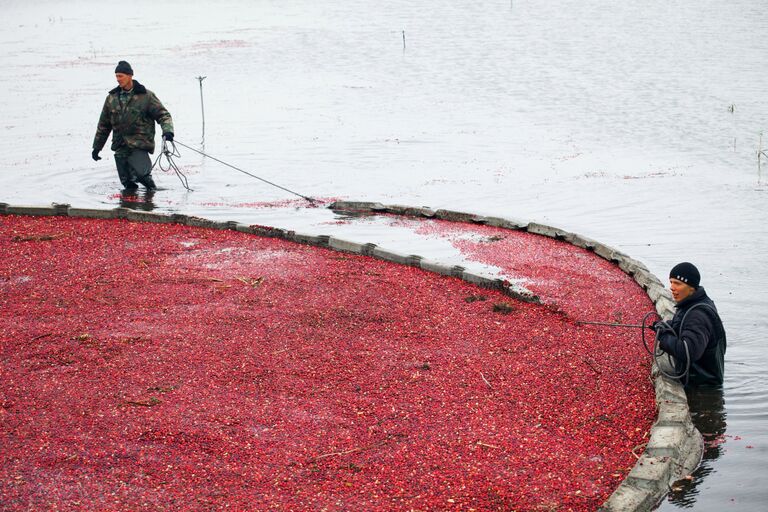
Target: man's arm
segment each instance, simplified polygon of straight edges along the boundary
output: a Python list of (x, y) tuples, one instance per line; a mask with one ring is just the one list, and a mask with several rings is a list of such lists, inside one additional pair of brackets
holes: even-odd
[(95, 153), (97, 153), (102, 150), (112, 130), (112, 125), (110, 119), (108, 105), (108, 97), (105, 101), (99, 120), (92, 147)]
[(658, 335), (660, 347), (666, 352), (674, 356), (679, 363), (685, 364), (687, 356), (690, 358), (690, 362), (694, 362), (701, 358), (712, 338), (713, 332), (711, 320), (703, 311), (697, 310), (693, 310), (685, 319), (682, 332), (680, 333), (679, 340), (672, 332), (666, 331), (662, 332)]
[(160, 125), (163, 134), (174, 133), (174, 128), (171, 115), (154, 93), (150, 93), (148, 111), (152, 119)]

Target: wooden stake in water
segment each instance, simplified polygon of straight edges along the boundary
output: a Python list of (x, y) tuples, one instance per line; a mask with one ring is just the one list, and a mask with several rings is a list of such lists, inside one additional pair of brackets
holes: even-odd
[(200, 88), (201, 109), (202, 117), (202, 126), (201, 145), (204, 149), (205, 119), (204, 113), (203, 90), (202, 82), (207, 76), (199, 76), (195, 78), (198, 79)]
[(406, 39), (405, 32), (403, 29), (402, 33), (403, 47), (403, 52), (405, 52), (406, 48)]
[(758, 164), (758, 185), (760, 185), (762, 176), (761, 169), (761, 160), (764, 155), (768, 159), (768, 155), (762, 148), (762, 140), (763, 132), (760, 132), (758, 148), (757, 156)]

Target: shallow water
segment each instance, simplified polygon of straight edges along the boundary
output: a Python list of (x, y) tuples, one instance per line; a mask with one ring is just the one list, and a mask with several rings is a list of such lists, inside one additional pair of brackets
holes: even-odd
[[(768, 273), (761, 271), (768, 250), (766, 176), (758, 174), (757, 155), (760, 130), (768, 130), (768, 11), (760, 0), (616, 3), (595, 1), (504, 1), (467, 5), (438, 1), (396, 2), (223, 1), (207, 5), (137, 0), (127, 20), (117, 3), (89, 1), (73, 3), (0, 1), (0, 85), (0, 198), (1, 202), (110, 207), (122, 204), (109, 148), (97, 164), (90, 159), (91, 142), (105, 93), (115, 85), (112, 73), (118, 59), (130, 60), (138, 80), (156, 92), (174, 116), (177, 139), (200, 150), (202, 136), (199, 76), (204, 76), (205, 152), (306, 196), (430, 206), (548, 223), (596, 238), (642, 260), (661, 278), (677, 261), (692, 260), (703, 272), (703, 284), (719, 306), (729, 335), (726, 382), (721, 396), (697, 397), (693, 413), (710, 440), (706, 459), (692, 482), (663, 503), (660, 510), (687, 508), (706, 511), (763, 508), (768, 492), (761, 482), (766, 475), (768, 385), (762, 377), (768, 358), (761, 344), (768, 333), (768, 320), (761, 314), (767, 304)], [(445, 246), (384, 222), (341, 219), (325, 208), (304, 208), (301, 201), (275, 209), (263, 205), (297, 198), (181, 147), (180, 164), (195, 191), (187, 193), (174, 175), (155, 171), (161, 189), (142, 207), (337, 235), (450, 262), (458, 257)]]

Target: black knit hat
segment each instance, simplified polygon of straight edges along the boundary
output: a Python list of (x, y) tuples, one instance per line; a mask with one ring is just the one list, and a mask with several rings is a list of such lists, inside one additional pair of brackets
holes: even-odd
[(120, 60), (115, 70), (115, 74), (120, 73), (128, 75), (132, 75), (134, 74), (132, 69), (130, 65), (127, 61), (124, 61)]
[(669, 278), (678, 280), (696, 289), (699, 287), (700, 281), (700, 274), (697, 268), (692, 264), (688, 262), (683, 262), (674, 266), (670, 272)]

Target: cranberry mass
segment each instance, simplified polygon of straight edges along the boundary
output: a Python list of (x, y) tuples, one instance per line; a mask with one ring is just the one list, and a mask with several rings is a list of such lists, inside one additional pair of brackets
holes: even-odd
[(156, 510), (160, 509), (345, 510), (595, 510), (612, 493), (634, 463), (655, 417), (654, 393), (649, 378), (650, 363), (637, 332), (578, 324), (577, 320), (626, 321), (638, 319), (653, 307), (645, 292), (615, 266), (580, 248), (533, 234), (431, 220), (424, 228), (446, 236), (470, 233), (456, 244), (475, 260), (496, 265), (523, 279), (544, 304), (524, 303), (453, 278), (365, 257), (236, 232), (113, 220), (3, 216), (0, 220), (0, 501), (5, 509)]

